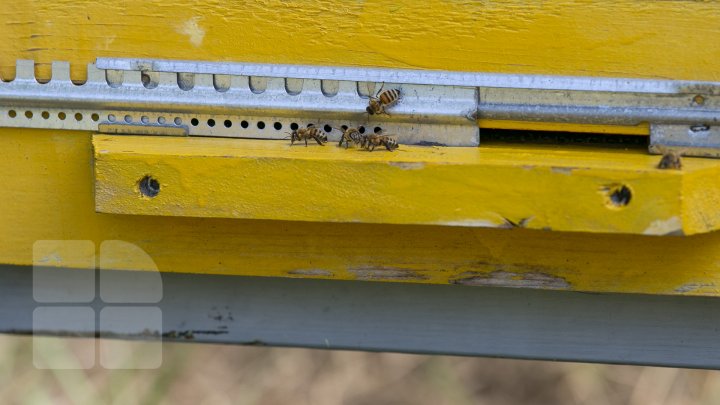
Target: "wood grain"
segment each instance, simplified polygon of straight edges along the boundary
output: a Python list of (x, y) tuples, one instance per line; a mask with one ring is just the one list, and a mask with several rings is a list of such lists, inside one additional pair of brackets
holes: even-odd
[(720, 6), (714, 2), (682, 1), (644, 2), (625, 0), (613, 2), (574, 0), (529, 3), (517, 0), (491, 1), (360, 1), (322, 0), (310, 2), (287, 2), (282, 0), (250, 1), (131, 0), (120, 2), (106, 2), (62, 0), (19, 1), (7, 3), (1, 10), (0, 72), (4, 78), (12, 77), (14, 62), (19, 57), (38, 61), (37, 74), (43, 78), (49, 77), (51, 60), (71, 61), (73, 78), (80, 79), (85, 76), (84, 65), (98, 57), (133, 57), (333, 65), (374, 66), (518, 73), (709, 80), (719, 80), (720, 42), (714, 40), (720, 28)]
[[(602, 292), (628, 292), (657, 294), (720, 295), (720, 232), (684, 237), (598, 234), (528, 230), (406, 225), (338, 224), (333, 223), (121, 215), (95, 213), (91, 134), (37, 130), (1, 129), (0, 134), (0, 172), (4, 173), (0, 198), (0, 263), (26, 265), (33, 264), (33, 246), (37, 240), (91, 240), (98, 246), (105, 240), (122, 240), (135, 245), (148, 254), (160, 271), (215, 274), (387, 281), (444, 284), (492, 285)], [(54, 255), (50, 251), (43, 264), (61, 267), (87, 267), (87, 257), (70, 253)], [(120, 255), (112, 266), (118, 269), (155, 270), (132, 255)]]

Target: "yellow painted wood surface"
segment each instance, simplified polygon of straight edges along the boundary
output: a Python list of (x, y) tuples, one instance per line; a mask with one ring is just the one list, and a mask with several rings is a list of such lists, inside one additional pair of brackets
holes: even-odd
[[(533, 230), (404, 225), (340, 224), (281, 221), (120, 215), (95, 213), (91, 134), (59, 131), (0, 129), (0, 166), (2, 190), (0, 198), (0, 263), (27, 265), (33, 264), (33, 245), (38, 240), (92, 240), (98, 247), (104, 240), (122, 240), (136, 245), (150, 255), (161, 271), (289, 277), (313, 277), (350, 280), (379, 280), (446, 284), (494, 285), (604, 292), (629, 292), (663, 294), (720, 295), (720, 232), (683, 237), (551, 232)], [(43, 257), (43, 264), (52, 266), (87, 267), (87, 258), (81, 252), (60, 252)], [(114, 268), (148, 270), (148, 266), (129, 255), (120, 255), (112, 264)]]
[(720, 4), (703, 1), (612, 1), (565, 0), (536, 2), (516, 0), (490, 1), (460, 1), (372, 0), (360, 1), (326, 0), (294, 2), (279, 0), (251, 1), (132, 0), (115, 2), (83, 0), (20, 0), (6, 2), (0, 11), (0, 72), (4, 78), (12, 76), (16, 58), (33, 59), (39, 62), (38, 75), (49, 78), (51, 60), (69, 60), (72, 64), (72, 77), (78, 80), (85, 76), (84, 65), (100, 56), (365, 66), (566, 75), (719, 80), (720, 41), (714, 41), (720, 30)]
[[(599, 151), (580, 148), (557, 150), (551, 148), (475, 147), (462, 148), (403, 146), (394, 152), (339, 148), (335, 144), (292, 147), (288, 141), (268, 141), (204, 138), (96, 135), (94, 139), (96, 182), (96, 207), (99, 212), (118, 214), (288, 220), (301, 221), (495, 227), (503, 228), (517, 226), (533, 229), (560, 231), (651, 234), (693, 234), (711, 231), (720, 226), (720, 218), (706, 213), (715, 211), (720, 193), (720, 161), (704, 159), (684, 159), (683, 171), (657, 169), (659, 158), (634, 150)], [(159, 180), (161, 192), (152, 199), (140, 194), (138, 183), (147, 175)], [(628, 205), (611, 202), (611, 194), (625, 185), (632, 193)]]

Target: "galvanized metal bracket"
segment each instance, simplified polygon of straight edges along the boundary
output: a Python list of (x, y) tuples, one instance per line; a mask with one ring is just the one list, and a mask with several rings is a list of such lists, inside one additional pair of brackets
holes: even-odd
[(652, 125), (650, 133), (650, 144), (649, 148), (651, 153), (662, 154), (672, 151), (682, 155), (690, 156), (711, 157), (715, 158), (720, 157), (720, 127), (703, 124), (695, 125)]
[[(720, 83), (687, 81), (523, 75), (391, 69), (133, 59), (98, 58), (97, 63), (88, 65), (88, 82), (77, 86), (70, 80), (69, 65), (63, 62), (53, 62), (52, 80), (44, 84), (35, 80), (33, 61), (18, 61), (16, 79), (0, 84), (0, 126), (69, 129), (156, 135), (179, 135), (274, 139), (286, 138), (291, 129), (312, 124), (328, 130), (330, 140), (338, 140), (343, 125), (360, 127), (364, 131), (383, 131), (394, 135), (404, 144), (438, 144), (452, 146), (476, 146), (480, 140), (477, 119), (581, 124), (636, 125), (648, 123), (652, 126), (650, 153), (680, 148), (685, 155), (720, 156), (713, 129), (720, 117)], [(381, 88), (399, 88), (402, 93), (402, 101), (390, 109), (389, 116), (368, 115), (365, 111), (367, 100)], [(690, 130), (706, 127), (709, 131)]]
[[(68, 63), (56, 62), (52, 65), (52, 81), (43, 85), (34, 78), (33, 61), (18, 61), (16, 80), (0, 85), (0, 126), (90, 130), (117, 133), (124, 128), (130, 133), (229, 137), (271, 139), (287, 138), (289, 131), (312, 124), (323, 128), (330, 133), (329, 139), (339, 139), (341, 131), (334, 129), (349, 126), (359, 127), (362, 132), (382, 132), (396, 136), (399, 142), (406, 144), (436, 143), (454, 146), (477, 146), (479, 141), (475, 117), (477, 109), (477, 88), (469, 86), (449, 86), (386, 82), (382, 83), (341, 80), (327, 80), (184, 72), (169, 72), (150, 70), (119, 70), (88, 65), (88, 82), (77, 86), (70, 80)], [(370, 115), (365, 111), (369, 97), (382, 87), (401, 89), (402, 100), (391, 108), (388, 115)]]

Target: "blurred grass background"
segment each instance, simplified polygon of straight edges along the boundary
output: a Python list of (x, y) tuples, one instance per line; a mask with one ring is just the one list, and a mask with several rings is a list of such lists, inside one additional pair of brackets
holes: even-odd
[[(664, 368), (459, 357), (360, 352), (179, 343), (164, 343), (162, 367), (151, 370), (108, 370), (98, 366), (84, 370), (41, 370), (33, 365), (33, 337), (0, 335), (0, 403), (7, 404), (325, 404), (559, 404), (720, 404), (720, 373), (713, 371)], [(88, 339), (56, 339), (57, 347), (39, 352), (38, 356), (53, 357), (76, 363), (93, 356), (94, 341)], [(143, 357), (151, 344), (139, 343), (131, 356)]]

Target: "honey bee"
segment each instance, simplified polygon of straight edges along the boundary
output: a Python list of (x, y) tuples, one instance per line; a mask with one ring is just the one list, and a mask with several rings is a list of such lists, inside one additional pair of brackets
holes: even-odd
[(657, 167), (660, 169), (667, 169), (682, 170), (682, 164), (681, 157), (680, 153), (673, 151), (665, 151)]
[(387, 108), (395, 104), (399, 101), (401, 94), (400, 89), (389, 89), (383, 91), (381, 86), (381, 88), (376, 95), (369, 98), (369, 104), (366, 110), (369, 115), (377, 114), (377, 115), (381, 114), (390, 115), (384, 110)]
[(364, 148), (369, 151), (373, 151), (377, 146), (384, 146), (388, 151), (392, 151), (398, 148), (399, 146), (396, 140), (391, 137), (380, 133), (381, 134), (371, 134), (363, 136), (361, 142), (361, 147), (365, 147)]
[(308, 139), (314, 139), (319, 145), (323, 146), (328, 141), (327, 134), (321, 130), (311, 125), (306, 128), (301, 128), (294, 130), (290, 133), (291, 145), (293, 145), (295, 141), (305, 141), (305, 146), (308, 146)]
[(363, 136), (357, 128), (351, 127), (344, 130), (336, 128), (340, 131), (342, 131), (342, 135), (340, 141), (338, 145), (340, 148), (342, 145), (344, 141), (345, 143), (346, 150), (349, 146), (350, 142), (352, 142), (355, 144), (361, 144)]

